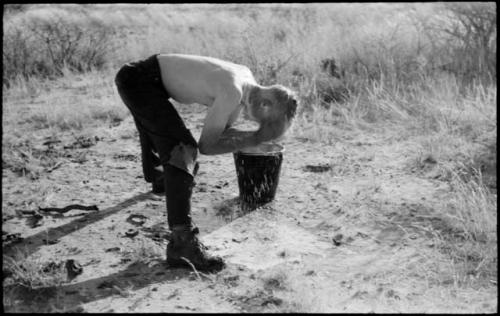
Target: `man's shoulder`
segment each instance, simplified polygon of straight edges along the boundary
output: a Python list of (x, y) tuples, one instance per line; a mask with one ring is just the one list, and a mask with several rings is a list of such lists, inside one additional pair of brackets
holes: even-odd
[(240, 80), (238, 80), (233, 76), (229, 74), (223, 74), (221, 73), (218, 79), (214, 83), (216, 82), (217, 89), (217, 93), (220, 95), (237, 99), (241, 99), (243, 91), (242, 85)]

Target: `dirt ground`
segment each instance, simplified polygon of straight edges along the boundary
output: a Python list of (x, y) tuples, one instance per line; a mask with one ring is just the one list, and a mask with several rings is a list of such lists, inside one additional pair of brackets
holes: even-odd
[[(3, 193), (2, 209), (16, 210), (17, 215), (3, 218), (3, 232), (20, 234), (23, 240), (4, 248), (4, 256), (20, 251), (46, 262), (62, 262), (72, 258), (82, 265), (83, 272), (52, 291), (5, 288), (3, 293), (17, 291), (17, 299), (4, 306), (8, 311), (154, 312), (497, 312), (497, 284), (472, 291), (457, 287), (453, 274), (443, 272), (449, 261), (437, 248), (431, 231), (445, 231), (448, 225), (436, 215), (436, 207), (449, 193), (448, 184), (429, 175), (430, 170), (412, 170), (408, 167), (412, 154), (411, 144), (392, 135), (343, 132), (328, 146), (291, 135), (283, 143), (286, 149), (275, 202), (246, 214), (239, 209), (237, 179), (232, 155), (200, 156), (200, 167), (192, 200), (194, 221), (200, 230), (202, 239), (211, 251), (224, 257), (229, 267), (216, 275), (206, 275), (183, 269), (169, 269), (164, 262), (167, 242), (163, 237), (167, 234), (165, 198), (150, 193), (150, 186), (143, 180), (137, 134), (130, 116), (120, 123), (92, 130), (87, 142), (75, 142), (69, 133), (51, 144), (42, 134), (38, 144), (41, 149), (60, 153), (61, 164), (35, 181), (18, 176), (7, 169), (3, 169), (2, 187)], [(61, 216), (44, 216), (34, 223), (30, 212), (38, 208), (63, 207), (71, 204), (96, 205), (99, 211), (72, 210)], [(181, 114), (197, 139), (205, 109), (180, 107)], [(136, 236), (126, 237), (130, 228), (139, 231)]]

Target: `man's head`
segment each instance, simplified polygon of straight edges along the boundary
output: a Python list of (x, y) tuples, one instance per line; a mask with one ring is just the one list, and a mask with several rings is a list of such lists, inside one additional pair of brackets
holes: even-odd
[(252, 90), (249, 96), (249, 104), (248, 113), (251, 118), (260, 123), (261, 129), (265, 128), (278, 137), (282, 135), (289, 128), (296, 113), (298, 103), (296, 94), (292, 90), (280, 85), (274, 85), (267, 87), (257, 87)]

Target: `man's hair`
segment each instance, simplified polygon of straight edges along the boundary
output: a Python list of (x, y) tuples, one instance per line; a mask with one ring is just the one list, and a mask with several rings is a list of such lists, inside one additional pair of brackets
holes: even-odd
[(287, 121), (291, 121), (295, 117), (297, 109), (298, 103), (296, 93), (289, 89), (281, 85), (274, 85), (269, 87), (273, 96), (275, 100), (274, 104), (277, 108), (277, 112), (281, 115), (285, 116)]

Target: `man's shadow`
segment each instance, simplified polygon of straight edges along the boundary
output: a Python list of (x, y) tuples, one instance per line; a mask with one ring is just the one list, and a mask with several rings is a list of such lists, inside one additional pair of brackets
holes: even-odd
[[(114, 295), (121, 295), (128, 290), (134, 291), (156, 283), (163, 283), (189, 277), (192, 273), (191, 269), (169, 268), (164, 259), (158, 261), (153, 265), (140, 261), (132, 263), (124, 270), (106, 276), (71, 284), (67, 284), (52, 288), (31, 289), (17, 285), (4, 287), (4, 294), (8, 293), (20, 301), (21, 305), (16, 304), (16, 308), (20, 308), (27, 312), (34, 312), (52, 311), (52, 305), (55, 299), (59, 309), (66, 310), (73, 310), (82, 304), (101, 299)], [(101, 211), (88, 214), (71, 222), (28, 237), (20, 244), (9, 245), (3, 248), (4, 255), (11, 255), (20, 250), (28, 256), (47, 243), (47, 236), (52, 240), (60, 238), (137, 203), (151, 198), (151, 192), (146, 192), (135, 196), (117, 205)], [(256, 206), (241, 205), (239, 199), (235, 198), (225, 201), (224, 205), (234, 209), (239, 206), (239, 211), (230, 215), (232, 220), (244, 215), (258, 207)], [(228, 214), (218, 214), (227, 216)]]
[(2, 248), (4, 256), (10, 256), (14, 255), (19, 251), (28, 256), (37, 251), (41, 246), (46, 245), (52, 241), (59, 239), (64, 236), (72, 233), (78, 230), (116, 213), (128, 207), (137, 203), (151, 198), (153, 193), (149, 192), (139, 194), (120, 203), (115, 206), (99, 211), (87, 214), (66, 224), (43, 231), (24, 239), (19, 243), (7, 245)]
[[(161, 259), (153, 265), (140, 261), (130, 264), (125, 270), (106, 276), (76, 283), (49, 288), (30, 289), (17, 284), (4, 287), (4, 293), (20, 300), (22, 306), (16, 304), (16, 309), (20, 308), (28, 312), (53, 311), (51, 304), (56, 296), (59, 297), (57, 309), (68, 310), (73, 309), (81, 304), (118, 294), (122, 294), (119, 289), (136, 290), (151, 284), (171, 281), (180, 278), (188, 277), (192, 272), (188, 269), (172, 269)], [(61, 226), (55, 227), (26, 238), (19, 244), (13, 244), (3, 247), (3, 256), (14, 256), (17, 252), (21, 252), (27, 256), (31, 255), (47, 242), (47, 237), (51, 240), (55, 240), (116, 213), (134, 204), (151, 198), (151, 192), (146, 192), (135, 196), (104, 210), (88, 214)]]
[[(169, 268), (167, 264), (163, 260), (159, 260), (153, 265), (139, 261), (131, 264), (124, 270), (106, 276), (75, 283), (49, 288), (30, 289), (26, 287), (15, 285), (4, 287), (4, 294), (15, 298), (17, 301), (14, 306), (4, 306), (7, 312), (10, 309), (25, 312), (54, 312), (54, 307), (61, 311), (78, 311), (78, 308), (83, 304), (102, 299), (115, 295), (126, 297), (129, 291), (136, 291), (153, 284), (158, 284), (172, 282), (182, 279), (188, 278), (190, 275), (195, 276), (189, 268)], [(177, 294), (173, 291), (167, 299), (172, 298)]]

